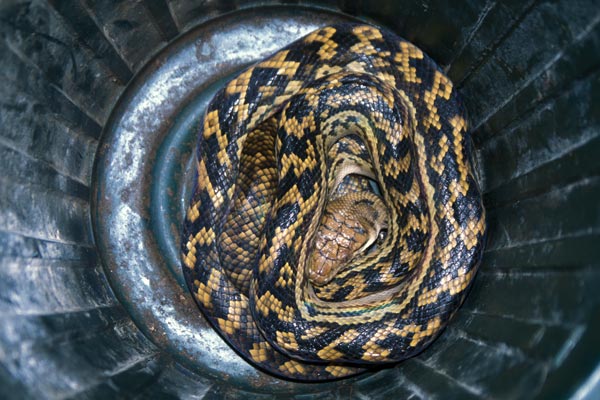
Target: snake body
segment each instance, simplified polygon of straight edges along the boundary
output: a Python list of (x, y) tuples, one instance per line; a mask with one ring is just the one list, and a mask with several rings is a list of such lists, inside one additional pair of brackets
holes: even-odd
[(410, 43), (385, 30), (363, 24), (341, 24), (318, 29), (241, 73), (220, 90), (209, 104), (201, 128), (197, 150), (197, 180), (185, 219), (182, 246), (183, 268), (187, 283), (203, 314), (236, 351), (255, 366), (281, 377), (302, 380), (327, 380), (355, 374), (374, 365), (397, 362), (417, 354), (436, 338), (460, 305), (475, 274), (483, 249), (485, 218), (481, 197), (473, 172), (465, 114), (451, 82), (427, 55)]

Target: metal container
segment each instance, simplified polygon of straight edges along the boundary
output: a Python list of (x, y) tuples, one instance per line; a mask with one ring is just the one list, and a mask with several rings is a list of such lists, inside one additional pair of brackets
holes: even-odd
[[(600, 196), (600, 5), (597, 0), (504, 2), (470, 0), (451, 6), (441, 1), (192, 1), (180, 0), (108, 1), (6, 0), (0, 3), (0, 330), (0, 398), (293, 398), (560, 398), (589, 399), (600, 398)], [(246, 66), (320, 26), (347, 20), (362, 20), (385, 27), (410, 40), (434, 58), (458, 87), (468, 110), (488, 218), (489, 238), (481, 269), (463, 307), (439, 339), (423, 353), (392, 368), (335, 382), (313, 384), (285, 381), (260, 372), (240, 359), (204, 321), (185, 288), (178, 266), (178, 231), (190, 186), (191, 154), (203, 108), (222, 83)]]

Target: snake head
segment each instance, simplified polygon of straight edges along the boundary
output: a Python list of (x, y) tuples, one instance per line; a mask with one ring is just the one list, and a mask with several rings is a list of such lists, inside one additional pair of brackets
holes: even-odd
[(322, 218), (321, 223), (316, 233), (314, 248), (308, 266), (308, 278), (313, 285), (322, 286), (330, 282), (351, 261), (368, 250), (384, 232), (387, 225), (387, 210), (380, 197), (371, 192), (358, 192), (343, 196), (328, 203)]

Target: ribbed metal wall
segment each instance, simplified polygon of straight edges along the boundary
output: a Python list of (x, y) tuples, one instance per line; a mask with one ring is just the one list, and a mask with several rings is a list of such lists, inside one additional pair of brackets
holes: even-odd
[(471, 0), (449, 7), (448, 2), (433, 0), (396, 2), (368, 1), (279, 2), (209, 1), (18, 1), (2, 1), (0, 8), (0, 397), (82, 398), (131, 397), (138, 398), (195, 397), (262, 397), (270, 388), (244, 389), (218, 378), (198, 375), (177, 364), (170, 355), (144, 337), (115, 298), (96, 253), (90, 219), (91, 174), (98, 141), (112, 109), (131, 78), (175, 36), (221, 14), (257, 6), (318, 7), (352, 15), (386, 26), (420, 46), (442, 65), (462, 93), (469, 112), (489, 220), (489, 245), (472, 291), (453, 324), (427, 351), (395, 368), (350, 381), (331, 384), (294, 386), (297, 394), (365, 398), (465, 398), (594, 397), (594, 379), (600, 380), (600, 63), (600, 4), (596, 0), (558, 1), (517, 1)]

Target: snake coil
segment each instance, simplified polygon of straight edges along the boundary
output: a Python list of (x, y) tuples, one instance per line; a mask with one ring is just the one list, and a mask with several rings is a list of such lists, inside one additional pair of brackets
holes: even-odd
[(268, 372), (287, 378), (303, 380), (327, 380), (355, 374), (371, 366), (400, 361), (420, 352), (439, 334), (463, 300), (479, 264), (485, 233), (485, 217), (481, 197), (473, 172), (466, 118), (451, 82), (427, 55), (411, 44), (389, 32), (368, 25), (342, 24), (318, 29), (241, 73), (214, 96), (206, 111), (197, 148), (197, 181), (184, 223), (182, 246), (183, 268), (187, 283), (204, 316), (245, 359)]

